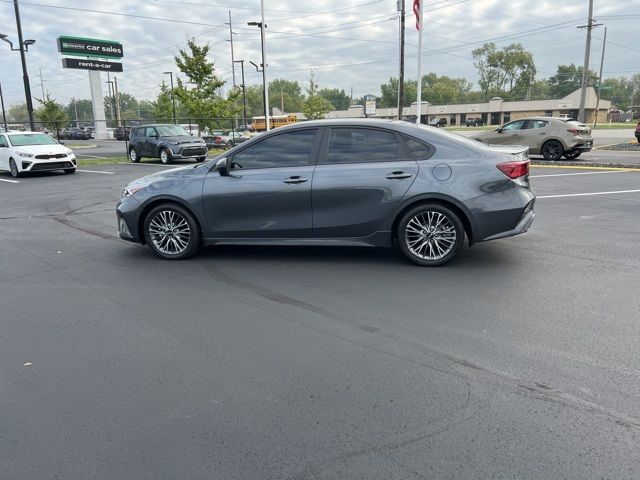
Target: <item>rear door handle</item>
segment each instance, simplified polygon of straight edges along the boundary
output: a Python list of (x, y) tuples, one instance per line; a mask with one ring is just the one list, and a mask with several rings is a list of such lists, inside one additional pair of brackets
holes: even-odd
[(400, 171), (396, 171), (388, 174), (386, 176), (387, 179), (404, 179), (409, 178), (413, 176), (413, 174)]
[(308, 179), (303, 177), (297, 176), (292, 176), (284, 180), (284, 183), (291, 184), (298, 184), (303, 183), (308, 181)]

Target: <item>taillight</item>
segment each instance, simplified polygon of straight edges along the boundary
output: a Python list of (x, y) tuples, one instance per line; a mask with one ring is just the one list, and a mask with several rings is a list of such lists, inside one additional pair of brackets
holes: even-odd
[(529, 172), (529, 161), (514, 161), (508, 162), (500, 163), (496, 165), (499, 170), (507, 176), (512, 179), (516, 179), (523, 176), (527, 175)]
[(567, 131), (575, 135), (576, 135), (582, 132), (581, 130), (577, 129), (568, 129)]

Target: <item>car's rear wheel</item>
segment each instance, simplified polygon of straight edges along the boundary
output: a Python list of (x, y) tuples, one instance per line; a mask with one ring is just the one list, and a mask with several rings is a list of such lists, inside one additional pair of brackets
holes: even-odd
[(397, 237), (401, 251), (407, 258), (418, 265), (435, 267), (443, 265), (456, 257), (463, 245), (465, 232), (461, 219), (455, 212), (446, 206), (434, 203), (426, 203), (415, 207), (405, 213), (398, 224)]
[(150, 210), (145, 219), (143, 229), (145, 239), (151, 250), (158, 256), (164, 259), (179, 260), (191, 257), (199, 250), (201, 243), (200, 229), (196, 220), (191, 213), (182, 207), (174, 204), (162, 204)]
[(167, 148), (162, 148), (159, 153), (161, 154), (159, 155), (161, 163), (166, 164), (170, 164), (172, 159), (171, 154)]
[(578, 150), (573, 150), (564, 153), (564, 157), (569, 160), (573, 160), (577, 158), (581, 155), (582, 152)]
[(542, 145), (541, 152), (544, 158), (549, 161), (556, 161), (560, 159), (564, 153), (564, 150), (562, 145), (559, 141), (555, 140), (549, 140)]
[(17, 178), (21, 176), (21, 172), (19, 171), (14, 159), (11, 158), (9, 161), (10, 171), (12, 177)]
[(64, 169), (64, 173), (67, 174), (74, 174), (76, 172), (76, 168), (70, 168), (68, 169)]
[(142, 157), (138, 155), (137, 151), (133, 147), (129, 149), (129, 158), (132, 163), (139, 163)]

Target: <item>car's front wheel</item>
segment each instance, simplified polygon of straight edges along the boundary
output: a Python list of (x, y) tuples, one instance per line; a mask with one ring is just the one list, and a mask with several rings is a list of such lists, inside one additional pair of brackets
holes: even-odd
[(138, 155), (138, 152), (132, 146), (129, 151), (129, 158), (132, 163), (139, 163), (142, 157)]
[(564, 154), (563, 144), (556, 140), (549, 140), (543, 144), (541, 151), (544, 158), (549, 161), (558, 161)]
[(191, 213), (184, 208), (174, 204), (161, 204), (150, 211), (145, 218), (143, 229), (146, 242), (152, 251), (161, 258), (171, 260), (179, 260), (191, 257), (198, 251), (201, 245), (200, 229), (196, 220)]
[(564, 153), (564, 157), (569, 160), (573, 160), (577, 158), (581, 155), (582, 152), (579, 150), (573, 150)]
[(159, 155), (161, 163), (166, 164), (170, 164), (172, 159), (171, 154), (167, 148), (162, 148), (159, 153), (161, 153)]
[(441, 266), (455, 258), (463, 246), (465, 232), (461, 219), (455, 212), (446, 206), (435, 203), (426, 203), (415, 207), (404, 214), (398, 224), (397, 237), (401, 251), (411, 261), (422, 266)]
[(12, 177), (17, 178), (21, 176), (21, 172), (19, 171), (14, 159), (11, 158), (9, 161), (10, 171)]

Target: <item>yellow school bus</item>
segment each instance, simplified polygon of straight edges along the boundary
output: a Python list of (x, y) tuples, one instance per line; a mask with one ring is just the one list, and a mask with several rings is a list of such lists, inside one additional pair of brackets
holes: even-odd
[[(286, 125), (294, 123), (298, 120), (296, 115), (288, 114), (290, 115), (284, 115), (270, 116), (270, 127), (275, 128)], [(262, 131), (266, 130), (265, 117), (263, 116), (257, 116), (252, 118), (252, 127), (257, 131)]]

